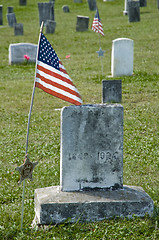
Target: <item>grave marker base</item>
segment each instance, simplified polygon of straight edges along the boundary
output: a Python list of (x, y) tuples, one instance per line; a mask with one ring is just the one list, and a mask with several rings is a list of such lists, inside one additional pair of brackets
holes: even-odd
[(153, 210), (153, 201), (145, 191), (141, 187), (131, 186), (124, 186), (123, 189), (114, 190), (98, 189), (87, 191), (63, 192), (61, 191), (60, 186), (50, 186), (52, 187), (41, 188), (35, 190), (35, 217), (32, 224), (33, 226), (38, 225), (58, 224), (64, 222), (69, 218), (69, 222), (73, 223), (79, 220), (79, 222), (89, 222), (98, 221), (111, 218), (115, 216), (122, 217), (128, 217), (130, 218), (134, 215), (142, 217), (147, 213), (152, 216)]

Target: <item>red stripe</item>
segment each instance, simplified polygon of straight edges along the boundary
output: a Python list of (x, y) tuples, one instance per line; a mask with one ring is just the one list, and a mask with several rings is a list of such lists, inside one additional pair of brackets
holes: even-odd
[(65, 96), (52, 90), (47, 88), (40, 84), (41, 83), (36, 82), (35, 85), (37, 87), (41, 89), (47, 93), (48, 93), (54, 96), (66, 101), (76, 105), (81, 105), (81, 103), (71, 98)]
[(53, 71), (47, 69), (37, 64), (37, 69), (47, 74), (49, 74), (49, 75), (59, 79), (63, 81), (72, 85), (73, 85), (72, 81), (64, 77), (59, 74), (58, 74)]
[(46, 78), (42, 76), (38, 73), (36, 73), (36, 77), (39, 78), (44, 82), (58, 88), (59, 89), (64, 90), (64, 91), (69, 93), (80, 98), (80, 96), (78, 92), (74, 90), (72, 90), (62, 85), (52, 81), (51, 80)]

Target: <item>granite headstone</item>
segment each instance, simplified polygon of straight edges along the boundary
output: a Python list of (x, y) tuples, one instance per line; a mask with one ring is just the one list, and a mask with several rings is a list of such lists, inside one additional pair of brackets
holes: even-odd
[(102, 103), (121, 103), (122, 99), (122, 81), (120, 80), (103, 80), (102, 83)]
[(7, 16), (8, 24), (10, 27), (14, 27), (14, 25), (17, 21), (16, 22), (16, 17), (15, 13), (8, 13)]
[(136, 22), (140, 21), (140, 3), (139, 1), (131, 0), (132, 1), (128, 1), (128, 12), (129, 22)]
[(89, 19), (89, 17), (87, 16), (82, 16), (78, 15), (77, 18), (76, 27), (76, 31), (79, 32), (88, 31)]
[(3, 25), (3, 5), (0, 5), (0, 25)]

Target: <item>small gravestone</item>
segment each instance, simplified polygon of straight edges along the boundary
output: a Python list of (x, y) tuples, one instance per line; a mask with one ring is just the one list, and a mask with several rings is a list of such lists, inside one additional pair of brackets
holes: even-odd
[(140, 21), (140, 3), (139, 1), (131, 0), (132, 1), (128, 1), (128, 12), (129, 22), (136, 22)]
[(19, 35), (23, 35), (24, 31), (23, 33), (23, 24), (21, 23), (18, 23), (14, 24), (14, 34), (15, 36)]
[(89, 17), (87, 16), (79, 16), (78, 14), (77, 18), (76, 27), (76, 31), (79, 32), (88, 31), (89, 19)]
[(0, 25), (3, 25), (3, 5), (0, 5)]
[(64, 5), (62, 8), (64, 10), (62, 11), (66, 13), (70, 12), (69, 6), (68, 5)]
[(8, 7), (7, 8), (7, 12), (9, 13), (13, 13), (14, 11), (13, 12), (13, 8), (14, 7), (10, 6)]
[(82, 3), (82, 0), (74, 0), (74, 3)]
[(140, 7), (146, 7), (147, 5), (147, 0), (140, 0)]
[(102, 103), (120, 103), (122, 100), (122, 81), (120, 80), (103, 80), (102, 83)]
[(56, 25), (56, 21), (51, 20), (47, 20), (46, 23), (46, 34), (54, 33), (55, 31)]
[(131, 217), (134, 215), (142, 217), (146, 214), (152, 215), (154, 208), (152, 199), (144, 191), (141, 187), (131, 186), (123, 186), (123, 107), (119, 104), (97, 104), (93, 105), (71, 106), (62, 108), (61, 116), (61, 142), (60, 165), (60, 186), (54, 186), (37, 189), (35, 191), (35, 217), (32, 224), (43, 225), (57, 224), (62, 223), (69, 219), (69, 223), (98, 221), (114, 217)]
[(15, 13), (8, 13), (7, 16), (8, 24), (10, 27), (14, 27), (14, 25), (16, 22), (16, 18)]
[(97, 7), (96, 4), (96, 0), (88, 0), (89, 10), (91, 11), (95, 11)]
[(19, 5), (22, 6), (26, 6), (27, 4), (27, 0), (19, 0)]
[(29, 58), (29, 62), (36, 62), (37, 50), (37, 45), (29, 43), (18, 43), (14, 44), (10, 44), (9, 49), (9, 64), (17, 64), (22, 63), (26, 60), (25, 57), (26, 54)]
[(123, 76), (123, 75), (127, 76), (131, 76), (133, 73), (133, 63), (134, 45), (133, 40), (126, 38), (119, 38), (112, 41), (112, 51), (111, 68), (111, 72), (113, 77), (116, 76)]
[(159, 0), (157, 0), (157, 9), (159, 9)]
[(39, 16), (39, 20), (40, 26), (43, 20), (44, 24), (45, 25), (46, 25), (46, 21), (49, 20), (53, 20), (53, 21), (55, 20), (54, 13), (54, 3), (52, 2), (43, 2), (45, 3), (39, 2), (41, 3), (38, 3)]

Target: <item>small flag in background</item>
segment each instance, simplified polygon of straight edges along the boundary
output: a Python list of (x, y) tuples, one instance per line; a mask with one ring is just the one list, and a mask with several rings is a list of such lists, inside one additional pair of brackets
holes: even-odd
[(98, 9), (96, 9), (95, 17), (94, 17), (92, 25), (92, 30), (98, 33), (99, 33), (104, 36), (103, 28), (102, 25), (99, 15)]
[(48, 40), (46, 38), (42, 32), (41, 35), (39, 42), (39, 47), (37, 63), (36, 69), (36, 73), (35, 86), (40, 88), (44, 91), (52, 95), (71, 103), (76, 105), (80, 105), (82, 104), (82, 100), (80, 95), (78, 91), (72, 82), (71, 78), (70, 78), (65, 69)]

